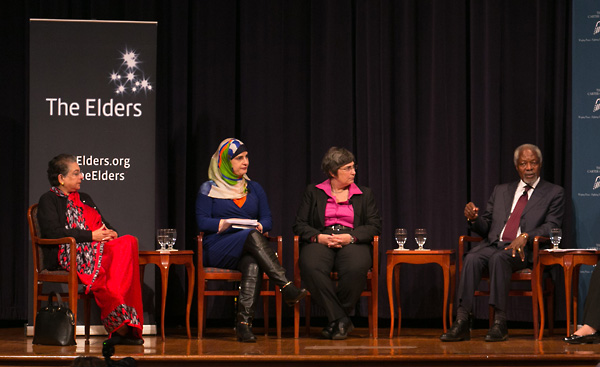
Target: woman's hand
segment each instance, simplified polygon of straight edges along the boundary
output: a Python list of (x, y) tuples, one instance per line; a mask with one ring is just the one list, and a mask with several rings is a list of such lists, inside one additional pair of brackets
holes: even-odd
[(114, 230), (107, 229), (105, 225), (102, 226), (102, 227), (92, 232), (92, 240), (98, 242), (106, 242), (114, 239), (118, 237), (118, 236), (117, 232), (113, 231)]
[(227, 222), (226, 219), (221, 219), (219, 223), (218, 229), (218, 233), (220, 233), (224, 232), (231, 227), (232, 224)]
[(261, 223), (259, 221), (256, 228), (256, 230), (257, 230), (261, 233), (263, 233), (263, 227)]
[(321, 234), (317, 236), (318, 243), (328, 246), (330, 248), (341, 248), (351, 243), (352, 239), (352, 235), (345, 233), (347, 234), (331, 234), (333, 235), (325, 234)]

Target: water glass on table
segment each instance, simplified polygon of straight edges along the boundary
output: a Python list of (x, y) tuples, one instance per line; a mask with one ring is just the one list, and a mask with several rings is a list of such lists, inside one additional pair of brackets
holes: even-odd
[(394, 250), (401, 250), (399, 251), (405, 250), (404, 245), (407, 239), (407, 230), (403, 228), (396, 228), (394, 234), (396, 242), (398, 246), (398, 248)]
[(157, 232), (157, 242), (158, 242), (160, 246), (160, 250), (162, 251), (166, 250), (166, 246), (168, 245), (169, 238), (166, 229), (158, 229)]
[(556, 227), (551, 229), (550, 234), (550, 239), (553, 246), (554, 251), (555, 250), (559, 249), (559, 245), (561, 241), (562, 237), (562, 232), (561, 228), (556, 228)]
[(167, 229), (166, 231), (168, 239), (168, 249), (169, 251), (173, 251), (174, 249), (174, 245), (176, 241), (177, 236), (177, 232), (176, 229)]
[(419, 228), (415, 230), (415, 241), (417, 242), (418, 246), (418, 250), (422, 251), (426, 249), (423, 248), (427, 238), (427, 233), (426, 229), (422, 228)]

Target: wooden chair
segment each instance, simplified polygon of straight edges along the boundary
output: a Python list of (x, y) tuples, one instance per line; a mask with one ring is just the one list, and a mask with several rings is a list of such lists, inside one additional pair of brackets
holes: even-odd
[[(527, 282), (532, 285), (530, 289), (511, 289), (508, 296), (514, 296), (531, 297), (533, 309), (533, 317), (534, 337), (538, 340), (539, 324), (539, 312), (537, 294), (537, 286), (538, 282), (535, 278), (535, 272), (528, 268), (512, 273), (511, 282)], [(553, 334), (554, 310), (554, 285), (550, 277), (546, 277), (543, 293), (546, 300), (550, 334)], [(466, 252), (465, 248), (468, 244), (481, 241), (482, 237), (473, 237), (464, 235), (459, 237), (458, 261), (459, 279), (461, 275), (462, 269), (463, 256)], [(538, 260), (539, 247), (539, 243), (549, 241), (549, 237), (535, 236), (533, 243), (533, 269), (536, 265)], [(494, 307), (490, 305), (489, 310), (489, 317), (490, 327), (492, 326), (494, 318)], [(490, 296), (489, 290), (476, 290), (474, 296)], [(487, 273), (481, 278), (489, 283), (489, 276)]]
[[(206, 326), (206, 309), (205, 302), (207, 296), (237, 296), (240, 290), (206, 290), (206, 282), (210, 280), (216, 280), (232, 282), (240, 282), (242, 275), (240, 271), (235, 270), (203, 266), (203, 233), (201, 232), (197, 237), (197, 257), (198, 277), (197, 281), (198, 303), (198, 339), (203, 338), (204, 330)], [(263, 298), (264, 326), (265, 335), (268, 335), (269, 321), (269, 304), (267, 296), (274, 296), (276, 307), (276, 326), (277, 338), (281, 338), (282, 322), (282, 296), (278, 286), (274, 286), (274, 289), (269, 289), (269, 277), (264, 273), (261, 294)], [(280, 265), (282, 262), (282, 236), (275, 237), (271, 237), (265, 234), (270, 243), (276, 243), (276, 252)]]
[[(375, 236), (372, 243), (373, 247), (373, 263), (372, 267), (367, 274), (367, 285), (365, 290), (361, 293), (361, 297), (368, 297), (368, 303), (369, 336), (376, 339), (378, 338), (378, 284), (379, 262), (379, 254), (378, 247), (379, 237)], [(294, 236), (294, 283), (299, 289), (301, 286), (301, 279), (299, 263), (300, 250), (299, 247), (299, 236)], [(294, 308), (294, 337), (299, 339), (300, 319), (300, 303), (297, 303)], [(305, 298), (305, 304), (306, 334), (310, 335), (310, 292)], [(338, 272), (332, 272), (329, 277), (334, 281), (338, 281)]]
[(35, 317), (39, 308), (41, 307), (41, 300), (48, 300), (48, 293), (43, 293), (43, 287), (44, 283), (66, 283), (68, 288), (68, 294), (60, 293), (63, 300), (68, 301), (69, 307), (73, 313), (74, 317), (74, 325), (77, 326), (77, 303), (78, 299), (83, 299), (84, 303), (84, 312), (85, 334), (86, 341), (89, 341), (90, 329), (90, 315), (92, 294), (78, 293), (79, 280), (76, 266), (71, 266), (70, 271), (60, 269), (58, 265), (58, 249), (61, 244), (68, 244), (70, 248), (70, 264), (76, 264), (76, 242), (74, 237), (67, 237), (56, 239), (46, 239), (40, 238), (40, 228), (37, 217), (38, 208), (38, 204), (33, 204), (28, 210), (27, 214), (32, 244), (32, 250), (34, 274), (33, 283), (33, 305), (34, 327), (35, 325)]

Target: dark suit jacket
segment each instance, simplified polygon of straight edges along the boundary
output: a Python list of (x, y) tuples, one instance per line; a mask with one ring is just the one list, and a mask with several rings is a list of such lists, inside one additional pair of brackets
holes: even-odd
[[(305, 243), (310, 242), (311, 237), (318, 235), (324, 231), (325, 209), (328, 197), (323, 190), (316, 188), (313, 183), (306, 188), (302, 202), (298, 210), (295, 223), (293, 227), (294, 234), (300, 236), (300, 242)], [(381, 234), (381, 219), (371, 190), (367, 187), (359, 186), (362, 194), (351, 196), (350, 201), (354, 210), (354, 228), (350, 234), (356, 238), (358, 243), (371, 243), (373, 237)]]
[[(528, 201), (523, 211), (520, 222), (521, 233), (526, 233), (530, 236), (526, 250), (526, 260), (530, 262), (532, 258), (532, 243), (535, 236), (548, 236), (552, 227), (561, 227), (564, 211), (564, 188), (546, 181), (540, 180)], [(500, 241), (500, 235), (509, 217), (514, 197), (519, 181), (497, 185), (488, 201), (485, 212), (476, 219), (469, 227), (484, 238), (480, 246), (489, 245)], [(477, 251), (478, 246), (470, 251)]]

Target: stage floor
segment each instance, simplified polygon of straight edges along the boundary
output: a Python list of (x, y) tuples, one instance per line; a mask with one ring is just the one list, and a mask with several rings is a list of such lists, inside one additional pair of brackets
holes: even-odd
[[(209, 328), (203, 341), (196, 338), (188, 339), (182, 329), (167, 330), (167, 337), (164, 344), (159, 336), (146, 336), (144, 346), (117, 346), (113, 360), (129, 356), (135, 358), (138, 366), (182, 366), (186, 365), (203, 366), (309, 366), (380, 366), (384, 365), (429, 366), (596, 366), (600, 360), (600, 345), (571, 345), (564, 343), (565, 329), (556, 329), (554, 336), (547, 336), (541, 341), (534, 340), (531, 329), (511, 329), (508, 342), (488, 343), (482, 341), (487, 329), (473, 329), (471, 341), (448, 343), (439, 342), (440, 329), (403, 329), (400, 337), (389, 339), (389, 329), (381, 327), (378, 339), (369, 338), (367, 328), (357, 328), (347, 340), (335, 341), (318, 339), (320, 328), (312, 327), (311, 336), (293, 339), (293, 328), (286, 327), (282, 339), (261, 334), (263, 328), (254, 328), (258, 338), (258, 343), (245, 344), (236, 341), (233, 330), (222, 328)], [(93, 336), (87, 345), (83, 337), (78, 337), (76, 346), (62, 347), (32, 345), (32, 337), (26, 337), (23, 328), (0, 329), (0, 366), (69, 366), (75, 357), (82, 355), (101, 357), (103, 337)]]

